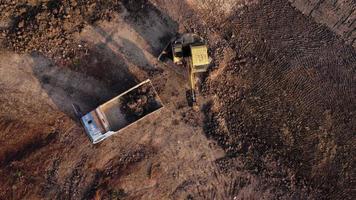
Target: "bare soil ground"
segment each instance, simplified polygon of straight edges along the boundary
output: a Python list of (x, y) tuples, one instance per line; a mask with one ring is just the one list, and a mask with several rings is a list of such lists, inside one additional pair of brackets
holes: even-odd
[[(272, 1), (262, 0), (220, 1), (206, 0), (174, 1), (170, 0), (109, 1), (79, 0), (57, 1), (12, 1), (2, 0), (0, 4), (1, 51), (0, 56), (0, 170), (0, 199), (350, 199), (354, 197), (356, 110), (356, 53), (351, 41), (336, 30), (315, 22), (313, 17), (305, 15), (292, 6), (309, 6), (308, 2), (280, 0)], [(92, 145), (71, 110), (71, 103), (77, 103), (85, 113), (147, 78), (151, 79), (166, 108), (97, 145)], [(188, 81), (157, 61), (156, 56), (176, 32), (195, 32), (208, 39), (213, 65), (203, 79), (202, 88), (199, 94), (200, 111), (193, 111), (187, 104), (185, 97)]]
[(304, 14), (313, 18), (316, 22), (324, 24), (338, 35), (342, 37), (347, 43), (353, 45), (354, 48), (356, 48), (356, 17), (355, 2), (352, 0), (336, 0), (332, 1), (318, 0), (290, 0), (293, 6), (300, 10)]

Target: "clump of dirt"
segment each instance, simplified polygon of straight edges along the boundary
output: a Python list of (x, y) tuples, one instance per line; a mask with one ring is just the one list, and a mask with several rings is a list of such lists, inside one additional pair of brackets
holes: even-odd
[(24, 53), (39, 52), (57, 61), (62, 60), (66, 61), (82, 55), (87, 49), (85, 43), (75, 40), (75, 34), (81, 31), (85, 25), (94, 23), (98, 20), (103, 19), (110, 20), (112, 16), (112, 12), (120, 12), (121, 8), (121, 4), (119, 0), (110, 1), (100, 0), (90, 0), (86, 1), (80, 0), (67, 0), (63, 1), (51, 0), (46, 0), (28, 1), (22, 0), (18, 2), (14, 1), (6, 0), (1, 2), (0, 9), (1, 16), (0, 17), (0, 42), (3, 47), (17, 52)]
[(125, 95), (123, 97), (121, 110), (125, 115), (125, 117), (128, 122), (133, 122), (150, 113), (159, 108), (160, 106), (159, 102), (157, 100), (157, 96), (155, 92), (153, 87), (150, 85), (144, 84), (138, 88), (131, 91)]

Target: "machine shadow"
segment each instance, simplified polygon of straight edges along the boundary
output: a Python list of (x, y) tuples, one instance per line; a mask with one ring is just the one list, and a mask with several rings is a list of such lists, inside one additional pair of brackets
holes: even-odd
[(70, 66), (61, 67), (57, 66), (51, 61), (39, 54), (33, 54), (32, 57), (34, 64), (33, 69), (33, 73), (38, 80), (45, 91), (57, 108), (73, 119), (76, 118), (71, 104), (79, 105), (83, 113), (89, 112), (98, 106), (132, 87), (140, 81), (130, 72), (129, 67), (124, 61), (124, 58), (111, 50), (106, 43), (100, 43), (93, 46), (88, 52), (88, 54), (79, 59), (73, 61)]
[[(153, 68), (143, 52), (135, 43), (123, 38), (118, 38), (123, 44), (119, 44), (113, 39), (111, 34), (97, 26), (93, 28), (101, 37), (106, 38), (104, 42), (96, 44), (89, 49), (86, 55), (74, 60), (67, 66), (61, 67), (54, 64), (54, 61), (49, 60), (45, 56), (36, 53), (31, 55), (33, 62), (33, 73), (45, 91), (57, 108), (75, 120), (75, 115), (73, 111), (72, 104), (79, 105), (83, 113), (89, 112), (98, 106), (132, 87), (140, 82), (140, 78), (130, 70), (131, 65), (137, 66), (137, 68), (150, 74)], [(166, 14), (161, 12), (151, 3), (147, 1), (142, 8), (140, 2), (123, 1), (123, 5), (129, 13), (125, 19), (143, 38), (150, 46), (148, 52), (157, 57), (163, 48), (178, 31), (178, 24)]]
[(173, 36), (177, 35), (179, 28), (179, 24), (174, 20), (167, 14), (161, 11), (153, 4), (149, 1), (145, 0), (133, 1), (126, 1), (128, 0), (122, 2), (123, 5), (127, 12), (127, 15), (125, 16), (125, 20), (150, 46), (149, 52), (156, 57), (160, 54), (162, 50), (171, 39)]
[[(94, 27), (95, 32), (104, 38), (104, 43), (102, 43), (99, 47), (103, 46), (105, 51), (105, 48), (109, 48), (106, 46), (111, 45), (113, 49), (110, 53), (112, 53), (116, 55), (112, 55), (107, 53), (105, 54), (115, 60), (117, 56), (118, 57), (120, 58), (119, 62), (125, 63), (125, 61), (130, 63), (136, 66), (141, 70), (149, 72), (150, 71), (154, 69), (154, 68), (151, 64), (147, 59), (142, 49), (133, 42), (129, 40), (122, 37), (116, 35), (114, 39), (113, 36), (114, 33), (110, 33), (110, 34), (97, 25), (96, 27)], [(99, 50), (100, 52), (104, 50)], [(120, 41), (120, 44), (117, 42)]]

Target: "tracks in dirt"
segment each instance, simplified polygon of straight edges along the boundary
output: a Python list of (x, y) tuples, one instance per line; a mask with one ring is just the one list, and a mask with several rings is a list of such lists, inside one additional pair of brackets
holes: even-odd
[[(115, 17), (116, 23), (103, 22), (96, 26), (83, 31), (79, 37), (91, 45), (87, 55), (80, 54), (68, 67), (58, 66), (42, 55), (20, 56), (12, 56), (0, 55), (9, 58), (0, 60), (0, 83), (9, 95), (0, 99), (6, 101), (6, 110), (1, 111), (1, 115), (10, 115), (14, 118), (24, 119), (26, 124), (45, 130), (35, 131), (17, 128), (14, 134), (23, 137), (18, 141), (12, 138), (16, 145), (6, 157), (2, 166), (6, 167), (6, 171), (0, 170), (1, 174), (9, 172), (17, 174), (17, 167), (21, 170), (19, 177), (8, 176), (0, 181), (0, 198), (14, 199), (27, 198), (49, 198), (72, 199), (94, 197), (98, 194), (105, 196), (112, 196), (120, 183), (120, 176), (130, 176), (130, 167), (135, 167), (136, 163), (146, 163), (146, 158), (152, 150), (145, 148), (132, 152), (133, 143), (143, 143), (143, 137), (147, 137), (151, 134), (148, 127), (157, 126), (148, 121), (138, 127), (146, 127), (139, 134), (132, 130), (126, 131), (132, 136), (121, 136), (122, 141), (112, 140), (100, 147), (89, 145), (84, 132), (78, 128), (63, 132), (74, 123), (68, 118), (72, 116), (71, 103), (78, 103), (85, 111), (89, 111), (114, 96), (126, 90), (149, 76), (153, 77), (162, 90), (169, 93), (164, 87), (166, 77), (161, 74), (162, 70), (157, 67), (157, 61), (153, 54), (159, 50), (165, 37), (175, 31), (175, 24), (166, 16), (164, 16), (151, 4), (139, 9), (137, 15), (124, 13)], [(43, 139), (36, 139), (36, 135), (44, 136), (48, 127), (58, 127), (60, 132)], [(31, 177), (36, 177), (37, 184), (30, 194), (27, 185), (32, 181)], [(63, 116), (65, 120), (62, 125), (52, 122)], [(14, 194), (11, 185), (16, 185), (18, 193)], [(145, 175), (143, 182), (150, 182)], [(11, 78), (10, 73), (19, 79)], [(18, 115), (25, 111), (27, 115)], [(100, 171), (94, 178), (95, 171)], [(128, 192), (137, 193), (134, 189)], [(46, 185), (38, 184), (43, 181)], [(6, 136), (11, 137), (9, 131)], [(121, 152), (128, 152), (125, 156)], [(40, 40), (38, 45), (43, 45)], [(158, 134), (164, 135), (158, 130)], [(146, 141), (145, 145), (151, 145)]]
[(356, 48), (356, 9), (355, 2), (351, 0), (341, 1), (342, 0), (331, 1), (315, 0), (311, 1), (301, 0), (290, 0), (293, 6), (308, 16), (312, 17), (316, 22), (324, 24), (334, 32), (339, 35), (349, 44)]
[[(338, 145), (345, 146), (351, 153), (354, 149), (347, 138), (351, 138), (353, 112), (349, 112), (356, 109), (353, 97), (356, 93), (352, 74), (355, 74), (356, 53), (352, 47), (346, 45), (328, 29), (312, 22), (293, 9), (288, 3), (281, 1), (263, 1), (252, 10), (244, 10), (244, 15), (237, 15), (231, 23), (224, 27), (228, 35), (235, 35), (225, 43), (239, 53), (233, 60), (226, 63), (223, 72), (219, 71), (219, 75), (213, 79), (208, 78), (206, 91), (218, 97), (221, 110), (215, 111), (207, 107), (206, 119), (207, 121), (206, 134), (218, 141), (227, 153), (227, 161), (230, 157), (243, 159), (244, 168), (262, 177), (275, 177), (276, 183), (269, 179), (263, 180), (279, 189), (276, 195), (289, 194), (304, 198), (301, 192), (290, 188), (309, 188), (308, 196), (331, 198), (337, 199), (341, 196), (350, 198), (348, 193), (349, 187), (339, 187), (337, 194), (329, 191), (335, 187), (335, 183), (323, 184), (324, 179), (336, 181), (336, 177), (342, 176), (345, 170), (333, 162), (336, 160), (350, 167), (349, 159), (342, 160), (345, 154), (343, 150), (336, 150)], [(328, 123), (326, 119), (332, 109), (334, 128), (324, 132)], [(330, 170), (326, 173), (320, 173), (320, 166), (326, 167)], [(283, 183), (286, 187), (281, 187), (281, 177), (288, 181)], [(221, 167), (228, 170), (229, 166), (222, 163)], [(221, 122), (226, 122), (228, 132), (225, 127), (221, 126)], [(279, 167), (275, 168), (271, 163), (278, 163)], [(239, 64), (239, 60), (245, 60), (244, 64)], [(320, 148), (320, 146), (328, 146), (328, 148)], [(345, 175), (344, 180), (350, 180)]]
[[(353, 115), (346, 112), (354, 110), (352, 96), (355, 92), (352, 76), (354, 72), (355, 53), (324, 27), (311, 22), (284, 1), (263, 1), (248, 8), (243, 8), (231, 18), (231, 24), (223, 24), (219, 27), (208, 27), (210, 18), (206, 19), (205, 24), (195, 21), (195, 16), (184, 18), (191, 8), (182, 6), (181, 11), (169, 1), (158, 1), (166, 4), (160, 6), (171, 9), (166, 15), (149, 1), (124, 1), (126, 8), (113, 22), (103, 22), (94, 28), (83, 29), (81, 39), (93, 44), (86, 55), (74, 61), (69, 68), (62, 68), (51, 64), (42, 57), (31, 57), (33, 67), (24, 67), (27, 61), (14, 62), (14, 68), (7, 64), (5, 70), (0, 68), (1, 87), (9, 93), (6, 98), (0, 98), (0, 102), (6, 102), (12, 115), (17, 117), (16, 111), (25, 110), (23, 118), (36, 125), (36, 121), (50, 125), (48, 114), (53, 112), (54, 118), (59, 116), (58, 109), (70, 116), (69, 103), (78, 101), (85, 110), (89, 110), (143, 78), (153, 77), (162, 90), (165, 100), (170, 100), (167, 111), (156, 118), (139, 124), (126, 132), (99, 146), (89, 146), (84, 134), (79, 128), (71, 131), (39, 140), (34, 139), (14, 151), (15, 160), (6, 159), (8, 163), (16, 160), (17, 164), (25, 163), (34, 168), (38, 167), (36, 152), (53, 148), (42, 161), (46, 163), (39, 172), (28, 172), (28, 177), (34, 176), (41, 180), (47, 179), (48, 188), (43, 187), (32, 193), (41, 197), (72, 199), (79, 198), (138, 196), (148, 198), (153, 195), (176, 198), (253, 198), (283, 198), (348, 197), (350, 177), (342, 176), (351, 171), (348, 160), (342, 159), (352, 151), (351, 143), (347, 141), (353, 127)], [(160, 71), (154, 56), (165, 38), (178, 30), (178, 23), (167, 14), (173, 15), (181, 23), (209, 36), (215, 61), (219, 66), (212, 77), (207, 77), (205, 95), (214, 95), (214, 102), (205, 109), (205, 133), (225, 149), (227, 156), (217, 160), (218, 154), (213, 144), (206, 141), (197, 128), (201, 125), (200, 116), (190, 113), (177, 93), (184, 83), (174, 80)], [(12, 188), (6, 186), (5, 196), (11, 198)], [(20, 187), (19, 198), (30, 194)], [(148, 145), (143, 148), (131, 149), (138, 143)], [(345, 181), (336, 186), (337, 177), (342, 177)], [(149, 145), (154, 145), (158, 150), (152, 153)], [(9, 79), (10, 72), (20, 80)], [(151, 176), (147, 175), (148, 159)], [(6, 185), (13, 180), (8, 177), (9, 182), (0, 182)], [(32, 135), (28, 130), (18, 129)], [(332, 181), (328, 183), (321, 182), (327, 179)], [(6, 88), (16, 88), (15, 92)], [(333, 192), (332, 188), (337, 188), (338, 192)], [(58, 156), (51, 160), (50, 155)], [(27, 107), (19, 109), (16, 105)], [(25, 153), (27, 147), (31, 153)], [(346, 169), (335, 163), (341, 163)], [(23, 187), (21, 183), (12, 183)]]
[[(14, 152), (9, 152), (5, 155), (3, 160), (0, 160), (0, 166), (4, 167), (8, 165), (12, 162), (19, 161), (24, 158), (30, 155), (40, 149), (48, 145), (56, 139), (57, 132), (52, 132), (54, 133), (49, 133), (45, 138), (33, 139), (28, 143), (22, 146)], [(4, 127), (1, 123), (0, 127)]]

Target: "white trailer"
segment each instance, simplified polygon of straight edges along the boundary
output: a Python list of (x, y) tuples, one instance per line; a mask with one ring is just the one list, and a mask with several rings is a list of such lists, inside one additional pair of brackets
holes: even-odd
[(160, 110), (163, 106), (161, 101), (150, 80), (148, 79), (135, 86), (98, 107), (94, 110), (84, 115), (82, 115), (78, 106), (73, 105), (76, 114), (79, 118), (84, 128), (92, 143), (95, 144), (100, 142), (114, 134), (118, 133), (131, 125)]

